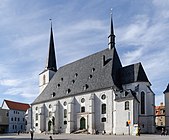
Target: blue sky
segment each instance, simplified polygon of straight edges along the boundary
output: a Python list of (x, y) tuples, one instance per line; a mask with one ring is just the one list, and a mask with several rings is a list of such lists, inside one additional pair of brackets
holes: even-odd
[(114, 27), (116, 38), (116, 47), (119, 55), (122, 62), (123, 66), (139, 62), (141, 62), (146, 72), (148, 77), (152, 84), (152, 88), (156, 96), (156, 104), (159, 104), (163, 99), (163, 92), (169, 82), (169, 28), (169, 1), (165, 0), (161, 1), (157, 0), (38, 0), (1, 0), (0, 7), (0, 60), (0, 94), (1, 92), (0, 103), (5, 99), (29, 103), (32, 103), (34, 99), (38, 96), (39, 91), (38, 86), (38, 74), (44, 70), (48, 51), (50, 24), (49, 18), (52, 18), (55, 41), (55, 45), (57, 57), (57, 66), (59, 67), (104, 49), (107, 47), (110, 22), (110, 9), (113, 8), (113, 13)]

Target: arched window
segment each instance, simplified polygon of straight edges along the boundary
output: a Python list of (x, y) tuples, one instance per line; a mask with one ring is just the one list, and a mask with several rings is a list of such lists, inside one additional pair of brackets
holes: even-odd
[(102, 119), (101, 117), (101, 122), (106, 122), (106, 118), (104, 116)]
[(145, 93), (143, 92), (141, 92), (141, 114), (145, 114)]
[(46, 82), (46, 77), (47, 76), (43, 75), (43, 86)]
[(102, 105), (101, 109), (102, 108), (101, 112), (102, 114), (106, 114), (106, 104), (102, 104)]
[(67, 118), (67, 109), (64, 109), (64, 118)]
[(125, 110), (129, 110), (129, 101), (126, 101), (125, 104)]
[(67, 125), (67, 121), (64, 121), (64, 125)]
[(50, 118), (52, 116), (52, 112), (50, 110), (49, 115)]
[(36, 113), (36, 120), (38, 120), (38, 113)]
[(83, 105), (81, 108), (81, 112), (85, 112), (85, 107)]

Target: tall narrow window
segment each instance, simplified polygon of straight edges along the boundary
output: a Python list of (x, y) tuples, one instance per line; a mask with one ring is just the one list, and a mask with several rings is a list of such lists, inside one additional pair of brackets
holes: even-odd
[(36, 120), (38, 120), (38, 113), (36, 113)]
[(126, 101), (125, 104), (125, 110), (129, 110), (129, 101)]
[(46, 78), (44, 74), (43, 76), (43, 86), (45, 84), (46, 80)]
[(106, 114), (106, 104), (102, 104), (102, 108), (101, 112), (102, 114)]
[(145, 114), (145, 93), (143, 92), (141, 92), (141, 114)]
[(85, 112), (85, 107), (83, 105), (81, 108), (81, 112)]
[(53, 112), (49, 111), (49, 117), (52, 117), (52, 113)]
[(67, 109), (64, 109), (64, 118), (67, 118)]

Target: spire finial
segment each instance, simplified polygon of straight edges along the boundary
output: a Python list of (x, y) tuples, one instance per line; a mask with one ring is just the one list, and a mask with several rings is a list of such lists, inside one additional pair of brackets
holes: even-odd
[(111, 7), (110, 11), (111, 9), (110, 16), (110, 35), (108, 36), (109, 40), (108, 46), (109, 44), (109, 49), (113, 49), (111, 48), (115, 47), (115, 38), (113, 26), (112, 13), (113, 9)]
[(51, 29), (52, 27), (52, 19), (51, 18), (49, 19), (51, 23)]
[(111, 11), (110, 14), (112, 18), (113, 9), (112, 7), (110, 10)]

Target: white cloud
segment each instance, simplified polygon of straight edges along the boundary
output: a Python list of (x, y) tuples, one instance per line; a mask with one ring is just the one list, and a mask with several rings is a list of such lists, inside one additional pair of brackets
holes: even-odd
[(19, 80), (15, 79), (3, 79), (0, 81), (0, 85), (5, 86), (14, 86), (14, 87), (19, 85), (21, 82)]

